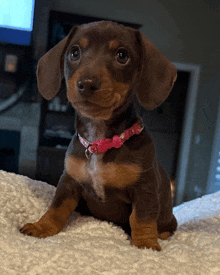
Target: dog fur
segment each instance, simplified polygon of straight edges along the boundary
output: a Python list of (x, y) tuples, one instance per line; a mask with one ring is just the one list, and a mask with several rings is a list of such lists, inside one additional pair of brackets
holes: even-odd
[(156, 159), (155, 147), (145, 129), (138, 135), (131, 136), (120, 148), (113, 148), (103, 153), (93, 153), (89, 159), (85, 156), (85, 147), (80, 143), (78, 133), (91, 143), (97, 140), (111, 138), (130, 128), (137, 120), (133, 101), (135, 96), (143, 107), (148, 110), (152, 110), (166, 100), (172, 88), (177, 76), (176, 69), (171, 63), (152, 43), (145, 35), (136, 30), (114, 23), (106, 21), (102, 21), (74, 27), (67, 36), (39, 60), (37, 74), (39, 91), (46, 99), (51, 100), (58, 92), (64, 76), (66, 83), (68, 100), (76, 111), (76, 133), (73, 137), (66, 153), (64, 172), (60, 179), (55, 196), (49, 209), (38, 222), (26, 224), (20, 231), (24, 234), (41, 238), (52, 236), (60, 232), (65, 225), (71, 213), (76, 210), (85, 215), (92, 215), (99, 219), (109, 221), (121, 226), (131, 236), (132, 244), (140, 248), (151, 248), (160, 252), (161, 248), (157, 238), (166, 239), (173, 234), (177, 227), (177, 222), (172, 212), (172, 204), (170, 182), (166, 172)]

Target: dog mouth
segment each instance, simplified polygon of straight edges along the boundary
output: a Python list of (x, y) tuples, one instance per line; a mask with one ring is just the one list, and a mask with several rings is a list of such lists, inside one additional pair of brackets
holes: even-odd
[(92, 119), (109, 119), (111, 116), (114, 108), (112, 106), (106, 107), (101, 106), (98, 104), (87, 101), (82, 101), (84, 102), (78, 102), (72, 103), (73, 107), (82, 115), (85, 117)]
[(96, 103), (90, 102), (86, 100), (84, 101), (78, 102), (74, 102), (73, 104), (76, 109), (82, 109), (82, 108), (87, 111), (95, 109), (93, 110), (108, 110), (109, 108), (109, 111), (112, 107), (111, 105), (109, 106), (103, 106)]
[(122, 93), (116, 92), (118, 91), (113, 92), (113, 88), (110, 89), (105, 87), (105, 89), (98, 90), (97, 92), (92, 95), (83, 95), (77, 92), (76, 89), (72, 90), (70, 86), (68, 90), (67, 88), (67, 97), (73, 108), (74, 108), (82, 115), (89, 118), (98, 119), (109, 119), (112, 115), (114, 111), (114, 110), (118, 108), (122, 102), (124, 98)]
[(111, 99), (104, 98), (98, 101), (96, 100), (88, 99), (90, 100), (81, 98), (80, 100), (76, 100), (75, 102), (72, 102), (73, 104), (76, 108), (79, 107), (87, 109), (93, 109), (93, 108), (98, 110), (102, 110), (113, 109), (116, 107), (117, 107), (119, 100), (120, 102), (121, 97), (119, 94), (115, 94)]
[(89, 118), (96, 119), (105, 119), (103, 120), (110, 119), (110, 118), (114, 110), (118, 107), (119, 103), (117, 99), (119, 99), (120, 98), (116, 96), (116, 97), (109, 101), (95, 102), (88, 100), (81, 100), (73, 102), (72, 103), (73, 107), (82, 115)]

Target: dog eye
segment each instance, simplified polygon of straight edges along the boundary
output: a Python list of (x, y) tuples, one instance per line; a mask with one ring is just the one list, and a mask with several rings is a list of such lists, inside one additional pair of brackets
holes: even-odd
[(78, 46), (74, 46), (71, 50), (69, 54), (69, 57), (71, 61), (75, 61), (79, 59), (80, 55), (80, 48)]
[(117, 62), (119, 62), (121, 64), (126, 64), (128, 62), (129, 58), (129, 56), (126, 50), (124, 49), (119, 49), (117, 53), (116, 58)]

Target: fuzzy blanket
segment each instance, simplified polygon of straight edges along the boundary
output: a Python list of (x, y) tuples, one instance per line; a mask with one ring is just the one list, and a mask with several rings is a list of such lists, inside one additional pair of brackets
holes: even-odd
[(173, 209), (179, 224), (178, 229), (173, 237), (165, 241), (158, 240), (162, 247), (162, 251), (158, 252), (146, 249), (139, 249), (132, 247), (123, 230), (109, 223), (99, 221), (91, 217), (82, 217), (75, 213), (70, 218), (67, 226), (58, 235), (44, 239), (39, 239), (19, 234), (19, 228), (27, 222), (34, 222), (42, 216), (50, 203), (55, 191), (54, 187), (42, 182), (32, 180), (26, 177), (1, 171), (0, 173), (0, 275), (7, 275), (13, 274), (50, 275), (74, 274), (81, 275), (87, 274), (96, 275), (101, 274), (105, 275), (154, 274), (162, 275), (177, 274), (191, 275), (210, 274), (220, 274), (220, 192), (200, 198), (184, 204)]

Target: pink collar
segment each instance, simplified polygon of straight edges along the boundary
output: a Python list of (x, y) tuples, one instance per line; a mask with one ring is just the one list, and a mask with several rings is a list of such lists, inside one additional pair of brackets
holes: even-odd
[(126, 140), (128, 140), (131, 136), (140, 134), (144, 128), (143, 121), (141, 117), (139, 117), (137, 122), (130, 128), (129, 129), (124, 131), (121, 135), (115, 135), (111, 140), (110, 138), (106, 139), (101, 139), (96, 141), (92, 143), (89, 143), (86, 139), (82, 137), (78, 134), (80, 142), (86, 147), (85, 154), (88, 159), (90, 158), (91, 154), (96, 153), (103, 153), (112, 148), (120, 148)]

